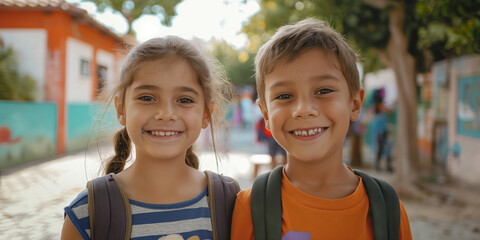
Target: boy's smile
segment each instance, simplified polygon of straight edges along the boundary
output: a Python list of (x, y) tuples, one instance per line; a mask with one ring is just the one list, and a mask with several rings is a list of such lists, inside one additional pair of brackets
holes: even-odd
[(288, 132), (298, 138), (300, 140), (311, 140), (323, 134), (328, 128), (326, 127), (314, 127), (316, 128), (302, 129), (298, 129), (290, 131)]
[(306, 50), (293, 58), (284, 57), (279, 60), (273, 69), (265, 78), (265, 107), (261, 108), (266, 121), (266, 127), (270, 129), (275, 139), (288, 153), (289, 161), (296, 158), (300, 161), (313, 161), (320, 159), (338, 160), (341, 156), (343, 146), (343, 142), (348, 130), (350, 122), (358, 119), (363, 96), (363, 90), (351, 97), (347, 82), (338, 66), (335, 58), (327, 56), (324, 51), (312, 48)]

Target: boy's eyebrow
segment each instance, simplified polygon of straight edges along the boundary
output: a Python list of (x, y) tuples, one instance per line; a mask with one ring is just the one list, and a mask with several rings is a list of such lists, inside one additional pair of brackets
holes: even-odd
[[(133, 91), (146, 90), (160, 90), (162, 89), (155, 85), (142, 84), (134, 88)], [(180, 86), (182, 87), (178, 87), (174, 90), (181, 92), (189, 92), (199, 96), (200, 94), (198, 91), (193, 88), (186, 86)]]
[(315, 80), (326, 80), (330, 79), (335, 80), (341, 80), (338, 77), (333, 74), (327, 73), (325, 74), (324, 74), (317, 76), (314, 77)]
[[(332, 74), (327, 73), (325, 74), (319, 75), (312, 77), (312, 80), (334, 80), (336, 81), (341, 80), (338, 77)], [(287, 86), (291, 84), (293, 84), (295, 83), (287, 80), (281, 80), (274, 83), (274, 84), (270, 86), (271, 89), (279, 87)]]

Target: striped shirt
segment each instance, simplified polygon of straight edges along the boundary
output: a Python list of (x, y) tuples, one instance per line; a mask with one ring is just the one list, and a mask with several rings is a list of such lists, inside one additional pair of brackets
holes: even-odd
[[(153, 239), (157, 240), (163, 237), (169, 237), (166, 239), (212, 239), (212, 228), (207, 196), (207, 188), (203, 192), (194, 198), (188, 201), (171, 204), (149, 204), (136, 201), (129, 199), (132, 212), (132, 227), (131, 240), (148, 240)], [(90, 228), (88, 210), (88, 192), (85, 190), (77, 196), (75, 200), (68, 206), (64, 209), (71, 221), (84, 239), (86, 240), (90, 239)]]

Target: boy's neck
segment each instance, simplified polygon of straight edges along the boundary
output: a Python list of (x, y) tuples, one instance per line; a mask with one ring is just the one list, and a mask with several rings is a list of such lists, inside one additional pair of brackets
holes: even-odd
[(285, 169), (285, 173), (287, 177), (294, 186), (306, 193), (317, 197), (329, 199), (337, 199), (346, 197), (353, 193), (357, 187), (359, 182), (359, 178), (341, 161), (335, 161), (313, 164), (296, 161), (289, 161)]

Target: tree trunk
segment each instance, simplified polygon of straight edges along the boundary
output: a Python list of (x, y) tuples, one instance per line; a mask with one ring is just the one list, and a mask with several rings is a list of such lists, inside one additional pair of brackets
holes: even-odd
[(415, 60), (408, 52), (408, 36), (404, 33), (405, 11), (403, 4), (398, 4), (389, 9), (389, 27), (391, 36), (386, 49), (380, 52), (387, 66), (393, 69), (395, 75), (398, 88), (398, 97), (397, 108), (398, 106), (394, 159), (394, 180), (393, 184), (401, 195), (415, 196), (421, 194), (416, 185), (420, 177), (418, 150), (417, 127), (417, 97), (415, 79)]

